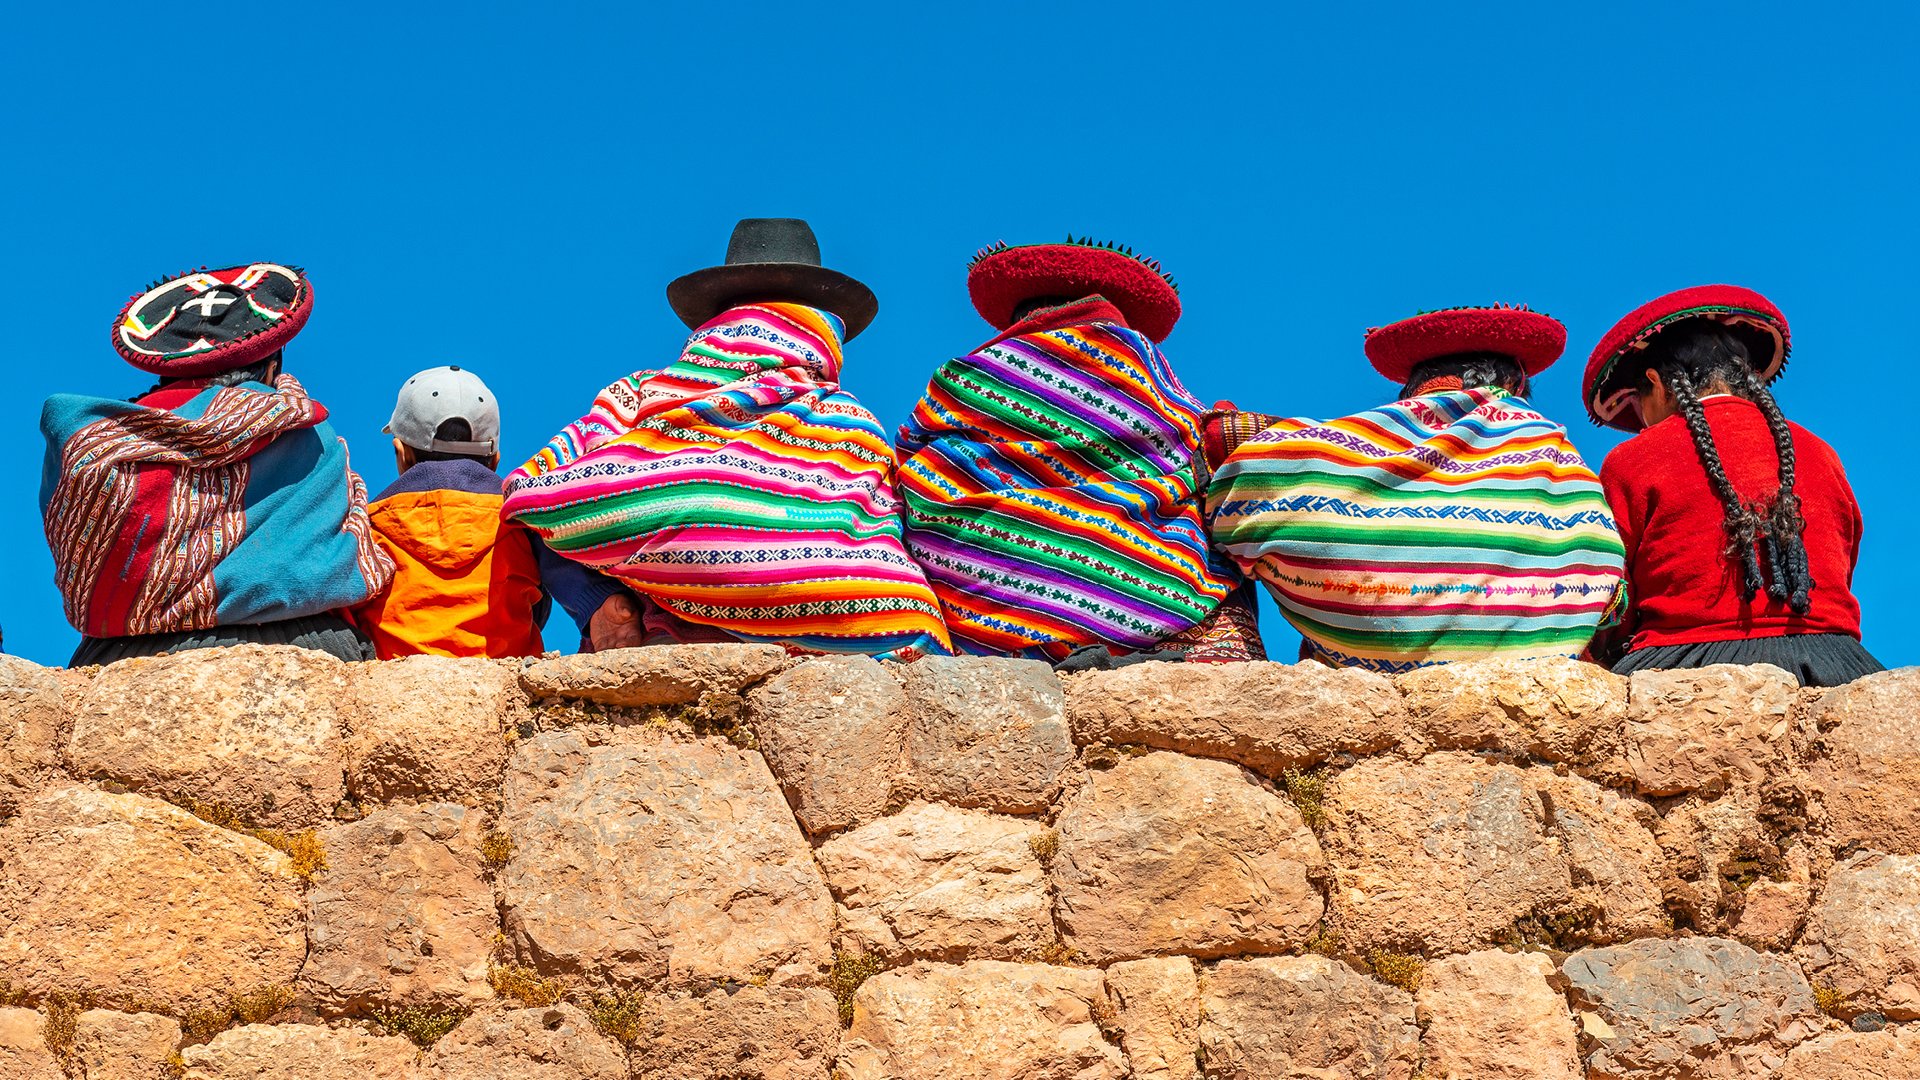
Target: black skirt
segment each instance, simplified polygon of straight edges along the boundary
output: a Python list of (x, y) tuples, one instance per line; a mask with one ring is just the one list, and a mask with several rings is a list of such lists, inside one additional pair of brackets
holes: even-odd
[(184, 651), (249, 643), (298, 646), (324, 652), (343, 660), (360, 661), (377, 659), (373, 643), (338, 614), (323, 614), (261, 624), (223, 626), (212, 629), (110, 638), (83, 637), (68, 666), (74, 668), (106, 664), (134, 657), (167, 655)]
[(1885, 669), (1855, 638), (1844, 634), (1798, 634), (1650, 647), (1630, 651), (1612, 667), (1613, 672), (1624, 675), (1639, 670), (1699, 668), (1716, 664), (1770, 664), (1791, 673), (1804, 687), (1835, 687)]

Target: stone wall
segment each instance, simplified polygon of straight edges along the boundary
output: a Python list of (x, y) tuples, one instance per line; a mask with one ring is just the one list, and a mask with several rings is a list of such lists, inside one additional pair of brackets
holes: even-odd
[(244, 647), (65, 673), (0, 658), (0, 1079), (162, 1077), (976, 1080), (1731, 1078), (1887, 1080), (1920, 1076), (1920, 669), (1886, 673), (1837, 691), (1802, 691), (1768, 667), (1615, 676), (1574, 662), (1474, 663), (1389, 677), (1281, 664), (1140, 667), (1058, 679), (1041, 663), (958, 659), (893, 666), (862, 658), (792, 660), (772, 646), (685, 646), (521, 663), (425, 659), (356, 666), (298, 650)]

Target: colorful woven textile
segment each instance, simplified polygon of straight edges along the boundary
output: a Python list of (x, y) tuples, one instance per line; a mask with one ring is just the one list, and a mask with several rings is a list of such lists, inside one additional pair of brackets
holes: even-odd
[(1559, 427), (1534, 412), (1525, 401), (1493, 389), (1435, 392), (1330, 422), (1284, 419), (1239, 446), (1213, 475), (1208, 500), (1214, 542), (1250, 574), (1263, 580), (1315, 655), (1331, 663), (1389, 671), (1480, 656), (1534, 657), (1579, 655), (1608, 611), (1623, 575), (1623, 550), (1599, 484)]
[(364, 483), (350, 468), (345, 445), (326, 422), (326, 412), (292, 377), (281, 375), (272, 391), (260, 383), (202, 390), (171, 410), (82, 395), (58, 395), (47, 401), (40, 421), (47, 445), (40, 496), (45, 528), (70, 624), (90, 637), (119, 637), (281, 621), (346, 608), (384, 589), (394, 568), (371, 539)]
[(1203, 407), (1182, 387), (1157, 345), (1124, 325), (1112, 305), (1096, 302), (1042, 313), (1054, 325), (1026, 322), (974, 353), (941, 366), (898, 436), (908, 544), (938, 594), (957, 649), (967, 653), (1024, 655), (1057, 659), (1076, 647), (1100, 643), (1141, 649), (1194, 626), (1210, 615), (1240, 577), (1208, 548), (1193, 471)]
[(605, 388), (590, 411), (508, 478), (505, 514), (534, 530), (558, 553), (617, 577), (679, 619), (724, 630), (739, 638), (834, 652), (911, 654), (949, 651), (937, 604), (921, 570), (904, 550), (892, 475), (894, 460), (878, 420), (837, 384), (841, 361), (840, 321), (825, 311), (796, 304), (770, 303), (731, 308), (694, 332), (679, 360), (661, 372), (638, 372)]

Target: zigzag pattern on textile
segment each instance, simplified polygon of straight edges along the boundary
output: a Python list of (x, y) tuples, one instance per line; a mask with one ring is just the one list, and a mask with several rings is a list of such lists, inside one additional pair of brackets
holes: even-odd
[(891, 449), (877, 420), (836, 383), (841, 365), (840, 321), (828, 312), (796, 304), (768, 303), (731, 308), (694, 332), (677, 362), (659, 371), (640, 371), (605, 388), (589, 411), (507, 479), (505, 514), (536, 532), (558, 553), (611, 574), (683, 621), (722, 630), (738, 638), (825, 651), (907, 655), (950, 652), (936, 598), (902, 542)]
[(1390, 672), (1477, 655), (1533, 656), (1576, 655), (1584, 649), (1620, 588), (1625, 556), (1600, 486), (1558, 427), (1502, 391), (1455, 390), (1434, 393), (1333, 421), (1281, 420), (1234, 449), (1212, 478), (1208, 500), (1215, 543), (1250, 575), (1261, 579), (1316, 654), (1332, 662)]
[(1208, 545), (1192, 468), (1199, 449), (1201, 406), (1179, 382), (1159, 348), (1118, 322), (1088, 322), (1009, 337), (940, 367), (897, 437), (907, 542), (939, 598), (957, 649), (967, 653), (1059, 657), (1084, 644), (1147, 647), (1204, 621), (1239, 579)]

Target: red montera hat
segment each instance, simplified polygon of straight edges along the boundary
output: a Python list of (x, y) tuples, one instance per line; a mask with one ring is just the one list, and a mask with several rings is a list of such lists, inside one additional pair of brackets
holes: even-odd
[(257, 263), (214, 270), (201, 269), (156, 282), (144, 293), (133, 297), (117, 318), (112, 336), (116, 350), (133, 366), (163, 376), (205, 376), (246, 367), (278, 352), (304, 325), (312, 309), (312, 287), (302, 271), (277, 264)]
[(1365, 351), (1376, 370), (1396, 383), (1406, 383), (1418, 363), (1452, 354), (1484, 352), (1512, 357), (1530, 377), (1550, 367), (1564, 352), (1566, 333), (1564, 325), (1549, 316), (1521, 306), (1498, 305), (1486, 307), (1460, 307), (1427, 312), (1381, 327), (1366, 330)]
[(1750, 362), (1764, 384), (1778, 378), (1790, 354), (1790, 331), (1783, 313), (1763, 295), (1742, 287), (1721, 284), (1691, 287), (1672, 292), (1645, 304), (1621, 319), (1601, 340), (1592, 353), (1583, 378), (1583, 398), (1593, 422), (1631, 433), (1642, 429), (1638, 413), (1633, 407), (1636, 378), (1642, 369), (1624, 359), (1645, 349), (1657, 333), (1680, 321), (1695, 318), (1711, 319), (1743, 332), (1750, 351)]
[(981, 250), (969, 265), (968, 286), (976, 310), (995, 328), (1003, 331), (1014, 323), (1013, 313), (1022, 302), (1052, 296), (1074, 300), (1098, 294), (1119, 309), (1133, 328), (1156, 342), (1165, 341), (1180, 317), (1181, 307), (1176, 286), (1155, 261), (1134, 256), (1131, 249), (1069, 237), (1066, 243), (1009, 247), (1003, 243)]

